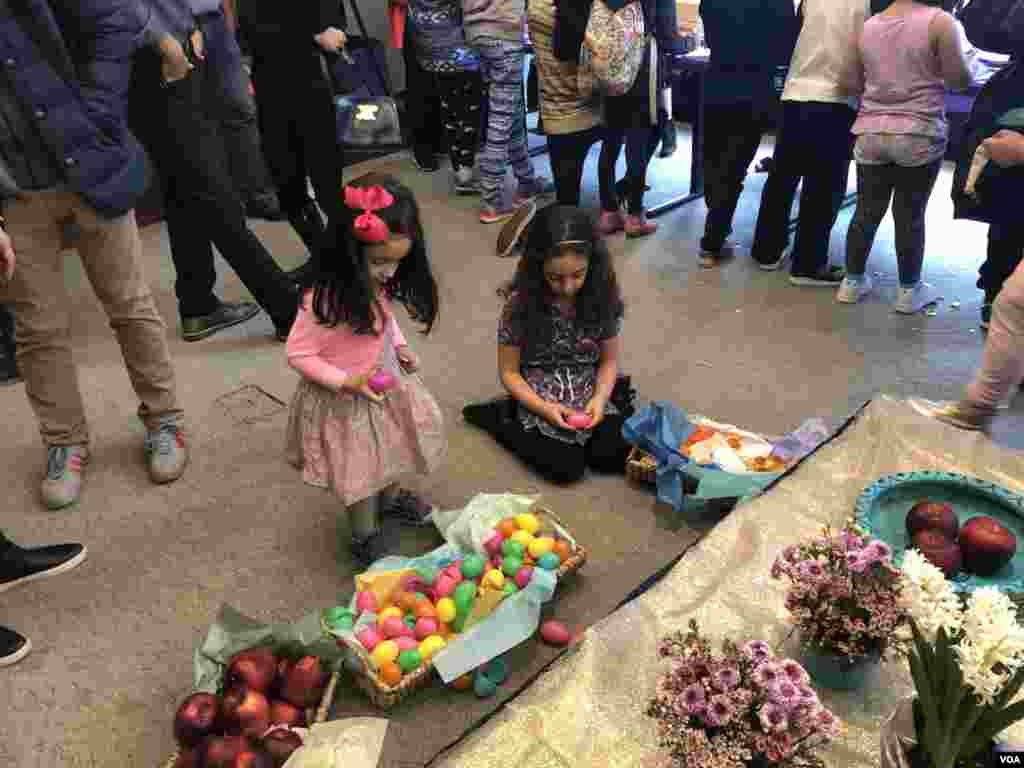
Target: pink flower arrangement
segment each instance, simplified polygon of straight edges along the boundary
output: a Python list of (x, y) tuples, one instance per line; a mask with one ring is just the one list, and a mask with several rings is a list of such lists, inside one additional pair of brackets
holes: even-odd
[(834, 535), (826, 526), (823, 534), (801, 544), (786, 547), (770, 568), (773, 579), (787, 578), (790, 582), (785, 598), (785, 604), (804, 643), (821, 651), (842, 656), (883, 656), (896, 650), (895, 634), (906, 622), (906, 614), (900, 603), (901, 583), (899, 572), (892, 563), (892, 549), (882, 541), (867, 538), (857, 527), (850, 525)]
[(740, 768), (747, 765), (796, 767), (824, 766), (816, 754), (819, 748), (837, 736), (841, 727), (835, 715), (822, 706), (802, 665), (791, 659), (778, 659), (765, 641), (750, 641), (740, 647), (728, 639), (722, 643), (722, 653), (713, 653), (710, 642), (700, 634), (697, 622), (691, 621), (688, 633), (678, 632), (659, 643), (658, 655), (671, 661), (671, 669), (662, 677), (646, 714), (657, 719), (660, 745), (668, 750), (676, 768)]

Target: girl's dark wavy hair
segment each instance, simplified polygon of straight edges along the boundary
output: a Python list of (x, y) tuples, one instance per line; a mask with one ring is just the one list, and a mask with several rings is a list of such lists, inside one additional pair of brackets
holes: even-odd
[[(353, 235), (355, 220), (363, 211), (350, 209), (342, 203), (336, 207), (340, 212), (333, 219), (318, 250), (315, 261), (317, 266), (300, 295), (309, 289), (313, 289), (312, 306), (317, 322), (332, 327), (340, 323), (350, 326), (358, 334), (373, 334), (373, 309), (375, 298), (369, 275), (365, 244)], [(374, 212), (385, 221), (392, 233), (408, 237), (412, 243), (410, 252), (403, 258), (385, 290), (389, 297), (405, 306), (411, 318), (425, 326), (423, 333), (428, 335), (437, 319), (439, 300), (438, 288), (429, 263), (419, 209), (412, 192), (392, 176), (371, 173), (352, 181), (350, 185), (358, 187), (381, 186), (395, 198), (391, 207)]]
[[(581, 327), (605, 330), (612, 329), (624, 313), (624, 303), (609, 252), (604, 241), (596, 234), (592, 220), (588, 214), (574, 206), (552, 205), (538, 211), (530, 225), (523, 253), (513, 279), (499, 289), (498, 296), (511, 301), (512, 323), (521, 330), (530, 345), (541, 347), (550, 343), (553, 333), (552, 318), (549, 311), (550, 294), (544, 274), (545, 262), (571, 249), (588, 258), (587, 278), (576, 297), (576, 323)], [(569, 241), (578, 241), (570, 245), (561, 245)]]

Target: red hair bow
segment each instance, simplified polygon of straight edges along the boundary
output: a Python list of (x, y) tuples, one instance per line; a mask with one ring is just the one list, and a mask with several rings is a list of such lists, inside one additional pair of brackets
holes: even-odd
[(376, 215), (375, 211), (388, 208), (394, 203), (394, 198), (388, 191), (379, 186), (365, 187), (345, 186), (344, 191), (344, 198), (346, 206), (353, 209), (364, 211), (354, 221), (354, 235), (363, 242), (372, 243), (384, 242), (390, 239), (390, 231), (385, 221)]

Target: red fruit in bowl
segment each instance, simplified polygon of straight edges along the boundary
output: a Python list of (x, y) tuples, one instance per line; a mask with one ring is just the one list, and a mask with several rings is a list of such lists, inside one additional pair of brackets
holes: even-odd
[(983, 576), (991, 576), (1005, 566), (1015, 556), (1017, 544), (1015, 535), (995, 519), (987, 516), (979, 516), (969, 520), (960, 530), (960, 542), (965, 568), (968, 572)]
[(268, 700), (262, 692), (240, 686), (225, 692), (223, 706), (223, 718), (228, 732), (258, 738), (270, 727), (270, 705)]
[(309, 707), (317, 703), (325, 683), (325, 677), (320, 660), (314, 656), (305, 656), (296, 662), (289, 670), (282, 688), (282, 698), (292, 704), (299, 707)]
[(944, 533), (938, 530), (926, 529), (915, 534), (912, 539), (912, 547), (920, 551), (924, 558), (941, 570), (947, 578), (952, 577), (961, 570), (963, 563), (963, 558), (960, 545), (946, 537)]
[(921, 530), (938, 530), (951, 540), (955, 540), (958, 534), (959, 524), (957, 517), (951, 505), (946, 503), (923, 500), (914, 505), (908, 513), (905, 521), (908, 535), (912, 537)]
[(230, 661), (227, 668), (225, 679), (225, 687), (233, 687), (240, 683), (252, 690), (263, 692), (269, 690), (274, 681), (277, 670), (278, 660), (271, 650), (267, 648), (252, 648), (235, 655)]
[(274, 760), (270, 754), (264, 748), (254, 748), (254, 749), (243, 751), (239, 753), (234, 762), (232, 768), (275, 768)]
[(289, 702), (283, 701), (272, 701), (270, 705), (270, 721), (272, 725), (305, 726), (305, 716), (302, 710)]
[(239, 754), (245, 751), (252, 751), (254, 744), (249, 738), (241, 735), (229, 735), (227, 736), (215, 736), (208, 739), (202, 750), (205, 768), (234, 768), (235, 761)]
[(264, 739), (264, 746), (274, 760), (274, 765), (278, 768), (283, 765), (295, 750), (302, 746), (302, 741), (299, 735), (287, 729), (280, 728), (272, 730)]
[(174, 736), (179, 745), (186, 748), (192, 748), (198, 746), (203, 740), (217, 729), (221, 715), (221, 701), (219, 697), (213, 694), (205, 693), (195, 693), (186, 698), (179, 707), (174, 717)]
[(193, 749), (184, 749), (180, 751), (174, 763), (174, 768), (200, 768), (201, 762), (200, 750), (197, 748)]

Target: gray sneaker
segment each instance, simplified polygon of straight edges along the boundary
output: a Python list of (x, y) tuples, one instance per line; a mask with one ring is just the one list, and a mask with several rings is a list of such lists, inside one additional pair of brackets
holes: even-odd
[(996, 415), (996, 410), (983, 407), (965, 400), (955, 401), (933, 401), (917, 398), (911, 398), (908, 402), (915, 410), (924, 415), (954, 427), (970, 431), (987, 431)]
[(41, 486), (41, 497), (46, 507), (52, 510), (62, 509), (77, 501), (81, 493), (83, 468), (88, 462), (90, 455), (87, 445), (49, 447), (47, 454), (47, 470)]
[(172, 482), (182, 476), (188, 460), (188, 452), (184, 435), (180, 425), (174, 421), (167, 420), (160, 423), (157, 429), (147, 432), (144, 443), (144, 450), (151, 479), (154, 483), (161, 484)]

